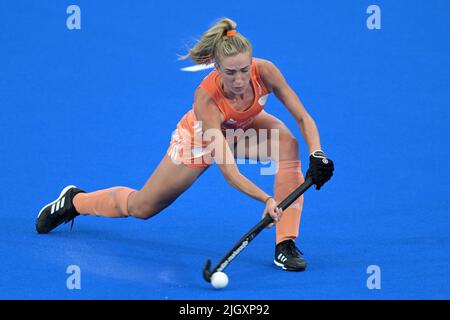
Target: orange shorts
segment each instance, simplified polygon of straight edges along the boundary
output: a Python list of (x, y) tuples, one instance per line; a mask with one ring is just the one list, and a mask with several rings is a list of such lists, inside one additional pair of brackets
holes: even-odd
[[(167, 151), (167, 154), (175, 164), (182, 164), (190, 168), (206, 168), (213, 164), (214, 160), (212, 156), (212, 150), (208, 148), (203, 140), (203, 133), (201, 125), (201, 122), (195, 121), (195, 116), (191, 109), (177, 124), (176, 130), (172, 134), (170, 145)], [(229, 137), (225, 137), (227, 142), (230, 146), (234, 145), (244, 134), (243, 130), (234, 133)], [(225, 136), (224, 130), (222, 133)]]
[(179, 124), (176, 129), (172, 134), (170, 145), (167, 151), (167, 154), (176, 165), (182, 164), (190, 168), (208, 168), (214, 161), (211, 155), (211, 151), (207, 151), (206, 144), (202, 142), (201, 132), (193, 137), (191, 133)]

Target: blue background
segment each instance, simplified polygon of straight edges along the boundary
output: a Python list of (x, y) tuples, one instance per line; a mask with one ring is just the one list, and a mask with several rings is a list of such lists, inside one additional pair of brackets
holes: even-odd
[[(122, 1), (0, 1), (0, 157), (2, 165), (0, 215), (0, 299), (408, 299), (450, 299), (449, 172), (449, 139), (450, 2), (445, 0), (423, 1), (233, 1), (220, 2)], [(335, 177), (320, 191), (307, 191), (298, 243), (310, 265), (305, 273), (284, 272), (273, 265), (274, 229), (265, 230), (226, 270), (231, 282), (225, 290), (215, 290), (201, 278), (204, 261), (210, 257), (215, 264), (245, 232), (258, 222), (264, 206), (227, 185), (216, 166), (211, 167), (185, 194), (158, 216), (147, 221), (87, 217), (77, 218), (72, 232), (67, 224), (44, 236), (35, 234), (34, 221), (40, 207), (56, 198), (63, 186), (73, 184), (90, 191), (121, 185), (140, 189), (164, 155), (175, 125), (192, 104), (194, 90), (208, 72), (188, 73), (179, 70), (192, 63), (177, 61), (177, 54), (183, 54), (219, 17), (227, 16), (238, 22), (238, 29), (254, 44), (254, 55), (275, 62), (319, 126), (323, 149), (336, 163)], [(308, 164), (307, 148), (293, 119), (273, 95), (265, 109), (283, 120), (300, 140), (304, 173)], [(268, 192), (272, 192), (273, 177), (259, 175), (259, 165), (240, 165), (241, 172)], [(66, 267), (77, 264), (82, 270), (81, 290), (66, 289)], [(81, 30), (68, 30), (66, 8), (73, 3), (81, 7)], [(366, 26), (368, 5), (380, 5), (382, 30), (369, 30)], [(369, 290), (366, 285), (368, 265), (381, 267), (381, 290)]]

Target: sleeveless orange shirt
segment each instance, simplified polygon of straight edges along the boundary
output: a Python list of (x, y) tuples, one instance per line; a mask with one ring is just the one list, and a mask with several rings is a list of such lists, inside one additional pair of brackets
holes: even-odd
[[(251, 85), (253, 89), (254, 95), (253, 103), (244, 111), (238, 111), (233, 108), (224, 95), (221, 85), (221, 76), (217, 70), (212, 71), (209, 75), (204, 78), (199, 87), (203, 89), (213, 100), (220, 110), (224, 117), (224, 120), (221, 127), (222, 131), (229, 129), (246, 129), (250, 126), (257, 114), (261, 112), (267, 100), (269, 92), (261, 79), (257, 64), (253, 59), (252, 63), (251, 76)], [(190, 133), (192, 140), (195, 134), (200, 135), (203, 133), (200, 125), (195, 123), (197, 119), (194, 112), (193, 107), (183, 117), (178, 124), (176, 128), (185, 130)]]

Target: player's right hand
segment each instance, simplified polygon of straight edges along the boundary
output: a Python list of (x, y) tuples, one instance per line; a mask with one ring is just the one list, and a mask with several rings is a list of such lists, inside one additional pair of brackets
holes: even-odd
[(268, 213), (273, 220), (273, 223), (269, 224), (268, 228), (274, 227), (272, 226), (277, 223), (281, 220), (282, 214), (283, 213), (282, 209), (277, 207), (277, 204), (274, 198), (269, 198), (266, 202), (266, 206), (262, 216), (263, 220)]

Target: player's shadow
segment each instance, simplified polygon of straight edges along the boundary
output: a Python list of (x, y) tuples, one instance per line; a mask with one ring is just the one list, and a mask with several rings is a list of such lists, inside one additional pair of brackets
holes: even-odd
[(144, 259), (143, 254), (157, 255), (161, 257), (179, 254), (197, 256), (216, 256), (221, 253), (207, 248), (207, 240), (203, 245), (199, 243), (198, 247), (190, 246), (185, 244), (181, 238), (179, 241), (173, 242), (166, 239), (162, 240), (158, 240), (158, 234), (151, 235), (147, 234), (144, 236), (131, 235), (130, 232), (122, 232), (103, 229), (101, 231), (83, 228), (82, 230), (53, 232), (53, 236), (66, 239), (66, 240), (73, 239), (74, 243), (80, 243), (89, 244), (91, 249), (100, 254), (102, 249), (111, 254), (111, 250), (115, 251), (122, 256), (126, 256), (138, 259)]

